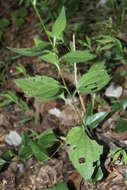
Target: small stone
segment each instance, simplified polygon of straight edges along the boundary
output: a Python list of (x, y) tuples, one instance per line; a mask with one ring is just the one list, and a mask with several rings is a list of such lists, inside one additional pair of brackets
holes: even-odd
[[(65, 99), (65, 104), (68, 105), (72, 106), (70, 105), (74, 104), (72, 102), (72, 98), (68, 97)], [(74, 98), (74, 101), (77, 106), (78, 104), (78, 100), (75, 96)]]
[(20, 145), (22, 140), (20, 135), (15, 131), (10, 131), (10, 133), (6, 136), (5, 141), (8, 145), (13, 146), (19, 146)]
[(102, 6), (104, 6), (107, 2), (107, 0), (100, 0), (98, 4), (97, 3), (97, 7)]
[(58, 118), (62, 117), (61, 116), (61, 111), (57, 108), (56, 107), (51, 109), (48, 111), (48, 113), (57, 117)]
[(123, 89), (121, 86), (117, 86), (113, 83), (112, 82), (108, 88), (107, 88), (105, 92), (105, 96), (110, 97), (118, 98), (122, 95)]

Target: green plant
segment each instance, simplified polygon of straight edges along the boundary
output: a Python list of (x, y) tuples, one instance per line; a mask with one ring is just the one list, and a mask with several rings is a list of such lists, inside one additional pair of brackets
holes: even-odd
[(0, 76), (1, 74), (0, 79), (0, 85), (7, 83), (6, 82), (6, 74), (8, 70), (8, 67), (9, 63), (4, 61), (0, 61)]
[(19, 5), (25, 4), (24, 5), (26, 6), (24, 7), (29, 7), (31, 3), (31, 1), (29, 0), (19, 0)]
[(21, 56), (19, 55), (17, 56), (13, 56), (15, 57), (9, 56), (8, 57), (8, 58), (4, 60), (0, 60), (0, 86), (2, 86), (6, 84), (7, 84), (7, 79), (9, 71), (9, 66), (10, 66), (12, 61), (16, 60)]
[(117, 122), (117, 124), (115, 130), (117, 133), (122, 133), (127, 131), (127, 123), (126, 119), (122, 118), (120, 118)]
[(12, 21), (15, 28), (20, 28), (25, 22), (25, 20), (24, 20), (28, 13), (27, 9), (22, 7), (17, 10), (13, 11), (11, 17), (12, 15)]
[(5, 150), (2, 154), (1, 156), (0, 154), (0, 170), (6, 165), (8, 165), (14, 156), (14, 154), (13, 150), (9, 149)]
[(51, 188), (47, 188), (45, 189), (45, 188), (41, 190), (69, 190), (68, 189), (68, 188), (65, 182), (61, 182), (55, 186)]
[(16, 74), (15, 72), (16, 75), (21, 74), (23, 74), (26, 78), (27, 74), (25, 67), (21, 64), (19, 63), (16, 68)]
[[(66, 143), (69, 147), (69, 157), (72, 162), (74, 166), (85, 179), (99, 180), (103, 177), (102, 172), (100, 166), (100, 156), (103, 151), (103, 147), (94, 140), (94, 136), (92, 132), (94, 128), (95, 128), (104, 120), (108, 113), (104, 112), (93, 114), (94, 102), (94, 94), (103, 88), (110, 81), (110, 77), (107, 72), (105, 66), (105, 61), (96, 61), (96, 54), (91, 53), (89, 44), (89, 50), (76, 50), (75, 45), (75, 35), (73, 38), (72, 49), (68, 52), (63, 55), (59, 54), (59, 44), (64, 43), (64, 38), (63, 34), (66, 27), (66, 16), (64, 6), (62, 9), (58, 17), (52, 27), (52, 31), (47, 31), (43, 21), (40, 16), (40, 15), (36, 6), (36, 1), (32, 1), (33, 6), (38, 17), (40, 21), (42, 27), (44, 31), (48, 37), (50, 44), (48, 42), (47, 51), (43, 42), (35, 45), (33, 48), (25, 48), (21, 49), (13, 48), (8, 48), (11, 50), (19, 54), (29, 56), (33, 55), (36, 56), (40, 56), (40, 58), (49, 64), (55, 65), (58, 72), (58, 75), (61, 79), (61, 83), (55, 79), (51, 77), (47, 76), (38, 76), (28, 77), (20, 79), (15, 79), (15, 84), (22, 89), (27, 96), (31, 97), (35, 97), (42, 101), (49, 101), (54, 99), (61, 98), (65, 99), (64, 94), (65, 90), (72, 100), (72, 105), (75, 111), (78, 114), (81, 124), (82, 125), (73, 127), (69, 132), (66, 138)], [(74, 69), (75, 83), (75, 90), (73, 94), (67, 85), (62, 71), (62, 67), (65, 62), (69, 64), (73, 64)], [(23, 150), (30, 155), (32, 151), (35, 157), (41, 161), (45, 161), (43, 154), (36, 143), (30, 140), (29, 139), (29, 143), (24, 143), (30, 146)], [(87, 73), (83, 74), (78, 80), (77, 64), (87, 64), (91, 63), (92, 65), (89, 69)], [(85, 107), (82, 101), (81, 94), (89, 94), (93, 97), (87, 109)], [(84, 116), (77, 106), (74, 101), (74, 97), (77, 93), (81, 102), (82, 109), (84, 110)], [(20, 151), (20, 157), (21, 155), (21, 149)], [(47, 159), (47, 155), (45, 158)]]
[(7, 104), (13, 103), (17, 104), (19, 107), (20, 108), (24, 110), (27, 110), (28, 112), (29, 108), (29, 107), (26, 102), (19, 98), (18, 97), (15, 92), (11, 91), (9, 91), (5, 93), (1, 93), (0, 96), (4, 98), (4, 100), (0, 105), (0, 107), (3, 107), (5, 105), (9, 105)]
[(2, 41), (3, 35), (5, 31), (9, 25), (10, 23), (8, 19), (4, 18), (0, 19), (0, 43)]
[(25, 161), (31, 157), (32, 156), (33, 156), (40, 161), (44, 161), (48, 160), (48, 159), (53, 156), (52, 154), (49, 158), (48, 154), (48, 149), (54, 145), (58, 140), (56, 138), (52, 129), (49, 129), (44, 132), (40, 134), (33, 132), (31, 132), (28, 136), (28, 133), (24, 132), (22, 135), (22, 142), (18, 150), (18, 153), (16, 149), (15, 150), (11, 148), (12, 149), (8, 149), (3, 152), (1, 156), (0, 154), (0, 170), (5, 166), (9, 164), (13, 157), (18, 154), (18, 158), (23, 161)]
[(18, 154), (20, 159), (22, 160), (26, 160), (32, 156), (33, 156), (40, 161), (45, 161), (49, 159), (49, 158), (48, 154), (47, 149), (51, 147), (57, 140), (52, 129), (49, 129), (47, 130), (41, 134), (35, 133), (33, 133), (31, 137), (25, 132), (23, 134), (22, 139), (22, 143), (19, 149)]
[(120, 148), (116, 148), (113, 152), (113, 161), (117, 161), (118, 159), (122, 158), (122, 159), (127, 166), (127, 155), (126, 150)]
[[(86, 47), (90, 52), (95, 53), (93, 54), (97, 56), (96, 57), (104, 60), (109, 73), (112, 73), (113, 70), (117, 68), (120, 64), (126, 65), (127, 60), (126, 57), (126, 48), (119, 39), (114, 35), (99, 35), (92, 40), (88, 37), (86, 37), (85, 41), (81, 41), (80, 39), (79, 44), (83, 45), (82, 46), (82, 47)], [(114, 73), (113, 77), (116, 82), (120, 83), (122, 79), (123, 80), (126, 74), (126, 71), (122, 71), (124, 72), (120, 72)]]
[(115, 27), (121, 29), (121, 31), (124, 31), (124, 26), (126, 18), (127, 4), (127, 0), (124, 1), (120, 0), (121, 1), (113, 0), (109, 0), (108, 3), (109, 7), (112, 8), (112, 9), (114, 13), (113, 18), (115, 22), (116, 27), (115, 25)]

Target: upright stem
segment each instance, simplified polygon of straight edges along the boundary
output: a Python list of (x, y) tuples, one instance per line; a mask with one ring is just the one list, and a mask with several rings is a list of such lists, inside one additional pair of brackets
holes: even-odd
[(33, 2), (32, 0), (31, 0), (33, 7), (37, 16), (44, 31), (47, 36), (50, 43), (54, 50), (54, 45), (47, 31), (43, 21), (38, 10), (36, 6)]
[[(51, 39), (51, 38), (48, 33), (45, 26), (43, 21), (37, 8), (35, 3), (33, 3), (33, 0), (31, 0), (32, 4), (36, 14), (37, 15), (43, 29), (48, 38), (49, 41), (52, 47), (54, 52), (56, 53), (56, 50), (55, 45), (56, 39), (54, 39), (53, 43)], [(75, 104), (73, 96), (72, 96), (70, 91), (69, 90), (67, 86), (63, 75), (61, 69), (59, 69), (59, 73), (62, 80), (63, 84), (65, 88), (65, 89), (71, 98), (72, 100), (72, 105), (74, 108), (74, 109), (78, 115), (82, 122), (82, 116), (77, 107)]]
[(65, 81), (64, 77), (60, 69), (59, 75), (60, 74), (63, 84), (65, 88), (65, 89), (70, 97), (71, 97), (72, 101), (72, 105), (74, 109), (78, 115), (81, 121), (82, 121), (82, 116), (79, 110), (78, 109), (78, 108), (75, 104), (74, 98), (71, 94), (71, 93), (68, 88)]

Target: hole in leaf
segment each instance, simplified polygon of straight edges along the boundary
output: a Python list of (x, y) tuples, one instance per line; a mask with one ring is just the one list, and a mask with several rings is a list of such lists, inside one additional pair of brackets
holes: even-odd
[(94, 87), (93, 86), (92, 91), (94, 91), (98, 89), (97, 85), (96, 87)]
[(60, 145), (60, 144), (61, 143), (57, 142), (49, 148), (47, 150), (49, 156), (55, 158), (59, 158), (59, 154), (58, 151), (57, 151)]
[(73, 147), (72, 147), (73, 152), (74, 151), (78, 148), (74, 145)]
[(70, 190), (76, 190), (76, 188), (73, 181), (69, 180), (67, 183), (67, 185), (69, 189)]
[(85, 158), (81, 157), (81, 159), (80, 157), (78, 161), (80, 164), (84, 164), (85, 162)]
[(66, 145), (68, 149), (70, 146), (70, 144), (69, 144)]

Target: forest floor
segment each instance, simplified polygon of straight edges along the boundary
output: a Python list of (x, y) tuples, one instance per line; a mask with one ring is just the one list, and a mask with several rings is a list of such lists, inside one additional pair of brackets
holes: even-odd
[[(44, 62), (39, 58), (35, 57), (15, 56), (15, 54), (8, 50), (7, 47), (32, 47), (34, 43), (33, 39), (37, 37), (45, 39), (45, 35), (41, 33), (40, 27), (38, 24), (38, 20), (32, 8), (31, 8), (28, 15), (25, 18), (25, 23), (21, 28), (16, 28), (12, 25), (5, 31), (3, 41), (2, 39), (0, 50), (0, 63), (5, 65), (0, 67), (0, 94), (4, 93), (10, 90), (15, 92), (18, 99), (25, 101), (30, 108), (27, 110), (21, 109), (15, 102), (8, 103), (4, 96), (0, 96), (0, 154), (1, 156), (5, 150), (13, 150), (16, 154), (18, 150), (18, 147), (9, 146), (5, 140), (10, 131), (16, 131), (20, 136), (25, 131), (31, 134), (31, 131), (35, 131), (41, 133), (47, 129), (52, 128), (56, 135), (59, 136), (65, 137), (70, 129), (74, 126), (78, 125), (79, 121), (77, 116), (70, 105), (71, 104), (66, 104), (61, 100), (55, 100), (45, 103), (40, 103), (37, 99), (25, 97), (24, 93), (18, 88), (16, 86), (13, 81), (17, 78), (22, 77), (22, 75), (17, 73), (16, 68), (18, 64), (22, 64), (25, 68), (28, 74), (32, 76), (36, 74), (40, 75), (45, 74), (57, 78), (57, 73), (55, 67)], [(126, 190), (127, 188), (127, 167), (121, 155), (115, 162), (113, 159), (112, 151), (118, 147), (126, 149), (127, 145), (127, 132), (120, 133), (116, 133), (115, 128), (118, 120), (121, 118), (127, 119), (127, 113), (121, 109), (117, 109), (119, 110), (111, 113), (113, 113), (109, 119), (104, 122), (101, 126), (97, 128), (95, 132), (97, 137), (104, 147), (104, 153), (102, 157), (102, 166), (104, 173), (104, 179), (92, 185), (87, 181), (85, 181), (72, 165), (71, 161), (69, 160), (65, 143), (63, 140), (58, 150), (51, 159), (43, 163), (38, 161), (32, 157), (24, 162), (19, 159), (18, 155), (13, 157), (9, 163), (0, 171), (0, 190), (40, 190), (47, 187), (51, 187), (61, 181), (67, 182), (69, 190)], [(99, 94), (104, 101), (102, 104), (96, 102), (95, 106), (96, 112), (105, 111), (109, 112), (113, 110), (109, 98), (105, 96), (105, 88)], [(9, 19), (12, 12), (18, 8), (10, 3), (9, 0), (5, 8), (3, 2), (0, 6), (0, 11), (1, 17), (5, 16)], [(118, 104), (122, 99), (127, 97), (127, 77), (126, 75), (122, 78), (122, 82), (117, 80), (122, 88), (122, 95), (114, 100)], [(73, 85), (74, 75), (64, 66), (64, 72), (65, 78), (72, 87)], [(119, 63), (113, 74), (127, 71), (127, 66)], [(54, 108), (56, 108), (60, 110), (63, 116), (61, 119), (48, 111)], [(121, 33), (122, 37), (123, 43), (127, 43), (127, 38), (125, 37), (125, 33)], [(39, 116), (38, 122), (36, 124), (34, 117), (35, 111)], [(84, 102), (88, 102), (90, 97), (88, 96), (83, 96)], [(84, 66), (83, 71), (88, 69)], [(8, 104), (6, 106), (2, 103)]]

